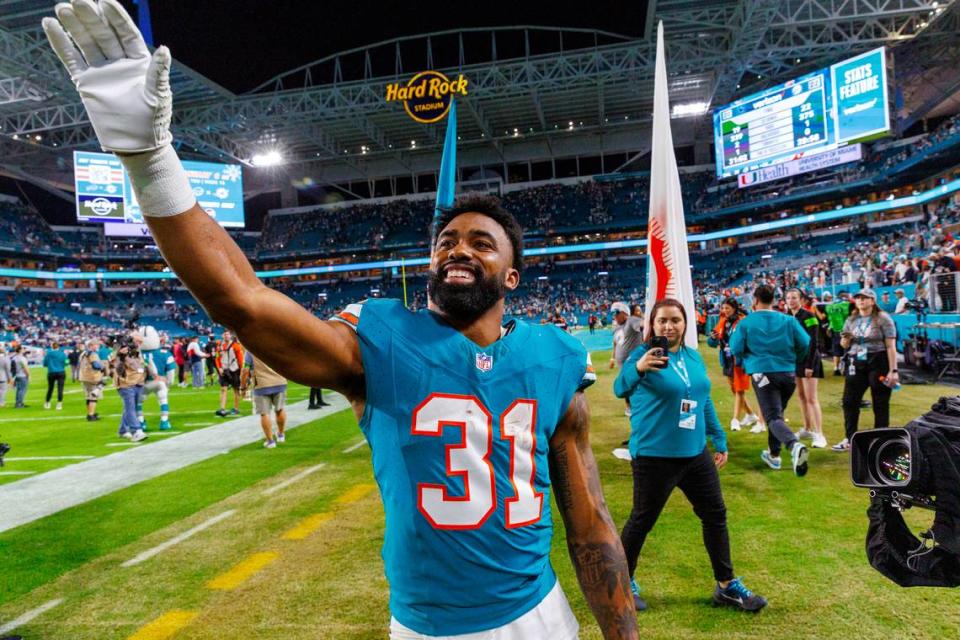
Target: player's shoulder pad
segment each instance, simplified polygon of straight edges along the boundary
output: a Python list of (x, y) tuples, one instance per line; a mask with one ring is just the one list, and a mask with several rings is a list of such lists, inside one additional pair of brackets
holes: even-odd
[(375, 298), (373, 299), (366, 299), (360, 302), (348, 304), (340, 313), (333, 316), (329, 320), (337, 321), (345, 324), (357, 331), (365, 309), (368, 316), (383, 316), (400, 312), (409, 312), (400, 300), (389, 298)]

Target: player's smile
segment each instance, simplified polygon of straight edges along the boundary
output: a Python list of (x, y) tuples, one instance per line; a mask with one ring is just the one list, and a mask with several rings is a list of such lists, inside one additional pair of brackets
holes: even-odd
[(444, 282), (448, 283), (467, 284), (472, 284), (477, 281), (476, 268), (474, 267), (461, 264), (455, 264), (445, 268), (443, 272)]

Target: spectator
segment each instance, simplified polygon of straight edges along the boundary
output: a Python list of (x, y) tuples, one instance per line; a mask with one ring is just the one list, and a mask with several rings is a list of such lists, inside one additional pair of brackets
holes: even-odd
[(71, 382), (76, 383), (79, 379), (79, 360), (81, 348), (79, 345), (80, 343), (75, 341), (71, 346), (67, 356), (71, 371)]
[(14, 350), (14, 355), (12, 361), (12, 367), (16, 391), (15, 408), (26, 408), (25, 399), (29, 383), (30, 375), (28, 362), (23, 353), (23, 349), (22, 345), (17, 345)]
[(815, 313), (803, 307), (803, 302), (811, 300), (802, 294), (799, 289), (791, 288), (786, 293), (787, 313), (797, 320), (809, 338), (809, 346), (805, 358), (797, 364), (796, 370), (798, 398), (804, 423), (803, 428), (796, 434), (799, 439), (812, 438), (811, 448), (826, 448), (827, 442), (822, 430), (822, 410), (819, 402), (818, 389), (818, 381), (824, 377), (822, 360), (819, 346), (820, 338), (820, 322)]
[(67, 362), (67, 355), (61, 350), (58, 342), (53, 342), (50, 349), (46, 350), (42, 364), (47, 370), (47, 380), (48, 384), (44, 406), (45, 409), (50, 409), (50, 403), (55, 385), (57, 389), (57, 397), (56, 410), (62, 410), (63, 393), (65, 380), (65, 373)]
[(329, 405), (329, 403), (325, 402), (322, 395), (322, 388), (311, 388), (310, 390), (309, 403), (307, 409), (310, 410), (316, 410)]
[(900, 288), (895, 290), (895, 294), (897, 302), (895, 307), (894, 314), (905, 314), (910, 310), (908, 309), (909, 299), (906, 297), (904, 289)]
[[(634, 482), (633, 508), (621, 534), (637, 610), (646, 609), (633, 576), (645, 540), (674, 489), (680, 487), (702, 523), (703, 539), (711, 562), (716, 583), (712, 599), (717, 604), (734, 606), (747, 611), (758, 611), (768, 604), (764, 598), (751, 592), (735, 576), (732, 565), (725, 507), (718, 471), (727, 461), (727, 442), (710, 396), (711, 385), (704, 362), (696, 350), (687, 348), (683, 343), (687, 319), (683, 306), (675, 300), (663, 299), (651, 309), (648, 343), (634, 350), (626, 360), (614, 385), (615, 395), (629, 399), (632, 410), (629, 446)], [(652, 336), (667, 338), (667, 350), (653, 347)], [(712, 457), (706, 445), (708, 435), (715, 449)]]
[(199, 336), (192, 336), (186, 350), (186, 356), (189, 362), (191, 369), (192, 386), (195, 388), (201, 388), (205, 386), (203, 361), (208, 357), (199, 344)]
[(797, 364), (807, 353), (809, 338), (795, 319), (773, 310), (774, 292), (769, 286), (761, 285), (754, 292), (754, 312), (742, 319), (731, 337), (730, 346), (733, 355), (744, 364), (744, 369), (750, 375), (768, 430), (768, 449), (761, 453), (762, 460), (771, 468), (777, 470), (781, 469), (780, 450), (782, 444), (790, 452), (794, 472), (799, 477), (806, 475), (808, 468), (808, 450), (787, 426), (783, 418), (785, 408), (796, 387), (795, 375)]
[[(264, 447), (272, 449), (279, 443), (285, 443), (285, 424), (286, 420), (285, 403), (287, 384), (287, 380), (251, 353), (247, 352), (244, 361), (244, 368), (242, 378), (242, 385), (245, 389), (253, 380), (253, 395), (255, 412), (260, 416), (261, 427), (265, 437)], [(272, 411), (276, 420), (277, 432), (275, 438), (270, 415)]]
[(12, 368), (12, 362), (4, 343), (0, 343), (0, 408), (6, 407), (6, 397), (9, 384), (14, 381), (14, 376)]
[[(240, 386), (241, 368), (244, 362), (244, 350), (233, 337), (230, 331), (224, 331), (221, 340), (216, 344), (214, 360), (220, 386), (220, 408), (214, 413), (218, 416), (223, 417), (230, 415), (239, 415), (240, 397), (241, 399)], [(226, 403), (228, 388), (233, 388), (233, 409), (228, 412), (226, 408)]]
[(877, 306), (875, 292), (865, 288), (854, 295), (856, 310), (846, 321), (842, 335), (842, 345), (847, 350), (844, 363), (846, 373), (842, 403), (844, 416), (845, 438), (832, 447), (835, 452), (849, 451), (850, 439), (858, 429), (861, 402), (867, 389), (871, 391), (872, 407), (875, 419), (874, 428), (887, 428), (889, 424), (889, 403), (892, 389), (899, 381), (896, 346), (896, 327), (891, 317)]
[(177, 379), (179, 387), (185, 387), (185, 371), (188, 360), (186, 353), (186, 346), (182, 337), (175, 340), (173, 347), (173, 354), (177, 369)]
[[(850, 315), (852, 305), (849, 300), (849, 294), (845, 290), (838, 295), (840, 299), (836, 302), (828, 303), (826, 307), (826, 312), (828, 323), (828, 331), (831, 338), (831, 350), (834, 366), (834, 376), (843, 375), (841, 359), (845, 351), (841, 344), (841, 335), (847, 319)], [(824, 300), (828, 300), (825, 293)]]
[[(750, 378), (734, 357), (729, 347), (730, 336), (742, 318), (746, 316), (738, 301), (732, 297), (726, 299), (720, 307), (720, 319), (707, 340), (709, 346), (718, 347), (720, 351), (720, 361), (723, 374), (727, 379), (734, 397), (733, 414), (730, 424), (730, 431), (739, 431), (742, 426), (752, 426), (751, 433), (762, 433), (767, 429), (755, 414), (750, 406), (745, 394), (750, 387)], [(739, 420), (743, 414), (743, 421)]]

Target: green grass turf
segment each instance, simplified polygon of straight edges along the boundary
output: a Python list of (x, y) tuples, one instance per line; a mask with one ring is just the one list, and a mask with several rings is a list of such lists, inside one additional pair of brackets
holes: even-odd
[[(49, 410), (43, 408), (47, 384), (45, 372), (42, 368), (31, 369), (31, 381), (26, 400), (27, 408), (14, 409), (14, 390), (8, 390), (6, 407), (0, 410), (0, 440), (12, 444), (8, 457), (104, 456), (125, 449), (106, 445), (126, 442), (117, 437), (122, 404), (116, 389), (111, 386), (106, 387), (97, 409), (102, 418), (99, 422), (87, 422), (84, 396), (80, 383), (66, 383), (62, 412), (55, 409), (55, 394)], [(171, 423), (174, 431), (190, 431), (223, 421), (213, 413), (219, 406), (219, 387), (208, 387), (196, 390), (175, 388), (170, 391)], [(0, 471), (29, 471), (39, 473), (79, 462), (76, 460), (27, 461), (11, 460)], [(159, 405), (155, 395), (147, 397), (144, 408), (148, 426), (155, 431), (159, 423)], [(288, 391), (288, 402), (295, 402), (309, 398), (309, 389), (298, 385), (291, 385)], [(26, 476), (0, 475), (0, 484), (17, 481)], [(241, 411), (245, 416), (253, 412), (250, 401), (241, 401)], [(232, 392), (228, 397), (227, 409), (232, 408)], [(170, 436), (156, 435), (154, 442)], [(149, 446), (149, 441), (139, 446)]]
[[(0, 620), (10, 619), (52, 598), (65, 598), (65, 603), (17, 631), (30, 638), (123, 638), (170, 609), (190, 609), (200, 615), (175, 638), (385, 638), (387, 589), (379, 554), (383, 528), (382, 510), (375, 493), (350, 506), (336, 506), (334, 499), (353, 484), (371, 481), (367, 448), (344, 456), (341, 449), (360, 438), (352, 416), (346, 412), (294, 430), (287, 446), (269, 452), (252, 445), (0, 535)], [(709, 606), (712, 580), (696, 517), (680, 492), (675, 493), (649, 537), (636, 574), (651, 608), (639, 618), (644, 638), (955, 638), (960, 624), (960, 590), (898, 588), (869, 567), (863, 550), (868, 495), (850, 484), (847, 454), (813, 450), (810, 475), (800, 480), (787, 471), (771, 472), (758, 459), (767, 437), (741, 432), (729, 434), (731, 457), (721, 476), (728, 509), (734, 565), (747, 584), (770, 599), (770, 607), (757, 616)], [(628, 432), (622, 403), (611, 395), (613, 372), (601, 368), (598, 383), (588, 393), (593, 413), (593, 440), (608, 504), (619, 527), (629, 514), (632, 483), (629, 464), (609, 455)], [(211, 592), (202, 585), (252, 552), (277, 550), (280, 559), (236, 592)], [(581, 639), (601, 638), (579, 590), (565, 548), (563, 527), (557, 517), (553, 563), (582, 626)], [(238, 515), (137, 567), (123, 570), (119, 563), (228, 508), (238, 508)], [(894, 424), (903, 423), (926, 410), (938, 396), (956, 393), (953, 388), (909, 386), (894, 394), (891, 407)], [(825, 429), (832, 444), (842, 436), (839, 402), (842, 381), (828, 377), (821, 386)], [(337, 516), (308, 539), (296, 542), (278, 540), (278, 535), (312, 512), (333, 510)], [(322, 460), (328, 467), (268, 500), (261, 489)], [(724, 424), (730, 419), (730, 395), (717, 370), (714, 350), (703, 349), (715, 383), (714, 398)], [(930, 520), (929, 514), (913, 510), (907, 519), (917, 530)], [(799, 425), (799, 411), (793, 403), (787, 414), (793, 426)], [(862, 418), (864, 428), (873, 423), (869, 409)]]

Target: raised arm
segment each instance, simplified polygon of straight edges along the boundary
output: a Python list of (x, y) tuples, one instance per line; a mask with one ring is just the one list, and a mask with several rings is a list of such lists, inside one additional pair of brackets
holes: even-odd
[(639, 638), (625, 554), (604, 500), (595, 460), (589, 442), (589, 410), (584, 394), (578, 391), (550, 441), (550, 473), (555, 498), (565, 524), (568, 548), (581, 588), (606, 640)]
[(117, 0), (74, 0), (56, 5), (57, 18), (44, 18), (43, 27), (53, 48), (74, 81), (102, 147), (117, 154), (125, 166), (151, 232), (166, 261), (215, 322), (230, 327), (249, 348), (283, 376), (311, 386), (334, 388), (357, 400), (363, 395), (363, 370), (356, 336), (350, 328), (319, 320), (290, 299), (266, 287), (255, 275), (253, 269), (229, 235), (199, 207), (171, 143), (172, 93), (168, 74), (173, 59), (167, 47), (160, 47), (151, 55), (136, 25)]

